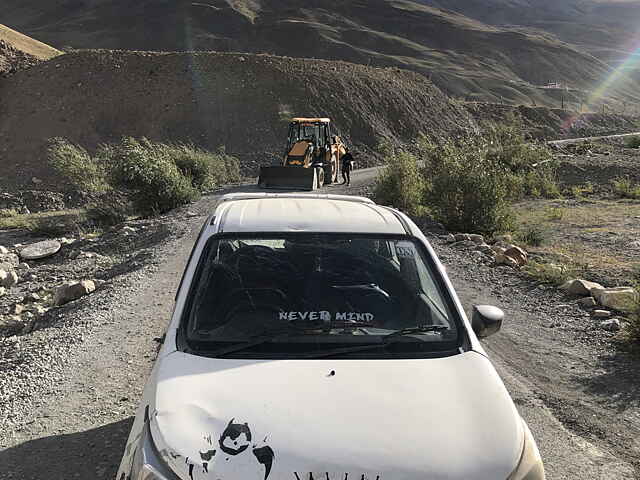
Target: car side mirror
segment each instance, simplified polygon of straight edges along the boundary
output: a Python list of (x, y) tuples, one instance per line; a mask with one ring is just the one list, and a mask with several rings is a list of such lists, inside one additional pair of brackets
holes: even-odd
[(486, 338), (496, 333), (500, 330), (504, 316), (504, 312), (500, 309), (494, 306), (486, 305), (473, 305), (472, 322), (472, 327), (478, 338)]

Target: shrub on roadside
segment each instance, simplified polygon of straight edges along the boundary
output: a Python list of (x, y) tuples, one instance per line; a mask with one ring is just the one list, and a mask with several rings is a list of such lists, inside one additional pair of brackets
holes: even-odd
[(423, 205), (426, 183), (418, 164), (418, 160), (414, 154), (404, 151), (395, 151), (385, 146), (386, 161), (387, 165), (378, 176), (374, 188), (374, 198), (377, 203), (391, 205), (411, 215), (417, 216), (426, 212)]
[(135, 214), (133, 206), (128, 198), (123, 194), (116, 192), (111, 192), (107, 195), (103, 195), (95, 200), (88, 206), (86, 214), (89, 220), (98, 225), (113, 226), (121, 223), (127, 220)]
[(536, 280), (542, 283), (551, 284), (556, 286), (560, 286), (573, 277), (575, 278), (574, 270), (564, 265), (559, 265), (547, 263), (541, 263), (533, 261), (529, 261), (527, 265), (523, 267), (523, 271), (528, 274)]
[[(112, 198), (102, 195), (90, 206), (90, 215), (94, 221), (101, 221), (111, 224), (134, 214), (148, 215), (165, 212), (174, 208), (196, 200), (200, 194), (222, 184), (234, 182), (240, 179), (239, 160), (229, 155), (222, 149), (215, 153), (209, 152), (191, 145), (154, 143), (144, 138), (139, 140), (125, 137), (118, 143), (102, 145), (93, 157), (85, 150), (62, 139), (55, 139), (51, 142), (49, 160), (53, 167), (79, 190), (99, 194), (108, 193)], [(125, 193), (131, 202), (123, 201), (121, 193)]]
[(515, 217), (509, 203), (510, 194), (507, 169), (494, 158), (488, 155), (485, 147), (472, 140), (457, 145), (451, 142), (438, 146), (424, 142), (420, 145), (421, 157), (424, 161), (423, 176), (426, 180), (424, 200), (434, 215), (435, 219), (444, 224), (449, 230), (492, 234), (513, 229)]
[(132, 138), (125, 138), (118, 144), (102, 146), (96, 154), (103, 164), (109, 165), (109, 177), (111, 186), (118, 190), (129, 192), (135, 208), (143, 215), (149, 215), (166, 212), (172, 209), (196, 200), (200, 196), (197, 188), (193, 186), (191, 177), (185, 176), (173, 161), (164, 148), (155, 146), (145, 139), (139, 141)]
[(50, 140), (47, 153), (50, 165), (62, 176), (66, 178), (78, 189), (87, 192), (105, 192), (108, 188), (105, 168), (96, 159), (92, 158), (85, 149), (71, 143), (67, 140), (62, 138), (55, 138)]
[(523, 243), (529, 246), (541, 246), (545, 242), (547, 234), (543, 229), (538, 226), (534, 225), (526, 225), (517, 232), (516, 231), (515, 237), (518, 241)]
[(526, 142), (521, 129), (514, 125), (492, 127), (485, 136), (435, 144), (424, 137), (419, 138), (414, 152), (395, 151), (387, 147), (383, 149), (388, 165), (376, 184), (375, 195), (378, 202), (390, 204), (412, 213), (427, 211), (450, 230), (490, 234), (512, 230), (516, 222), (510, 203), (526, 196), (556, 197), (560, 195), (555, 176), (555, 168), (550, 151), (545, 147)]

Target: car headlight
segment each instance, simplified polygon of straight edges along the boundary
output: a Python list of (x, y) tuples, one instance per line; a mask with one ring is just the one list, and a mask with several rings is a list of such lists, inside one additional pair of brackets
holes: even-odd
[(134, 457), (131, 472), (130, 480), (179, 480), (177, 476), (173, 473), (160, 457), (153, 442), (148, 421), (146, 422)]
[(509, 476), (508, 480), (545, 480), (545, 473), (541, 457), (534, 439), (526, 423), (522, 421), (524, 433), (524, 442), (523, 451), (518, 465), (513, 473)]

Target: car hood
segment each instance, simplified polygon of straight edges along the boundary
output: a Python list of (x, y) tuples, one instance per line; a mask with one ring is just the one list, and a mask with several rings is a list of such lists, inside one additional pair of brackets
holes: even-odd
[(468, 352), (445, 358), (388, 360), (245, 360), (206, 358), (175, 352), (160, 360), (156, 378), (155, 404), (150, 406), (151, 432), (160, 455), (182, 479), (259, 480), (355, 479), (432, 480), (495, 480), (506, 479), (516, 466), (522, 449), (523, 433), (521, 420), (502, 382), (488, 360), (478, 353)]

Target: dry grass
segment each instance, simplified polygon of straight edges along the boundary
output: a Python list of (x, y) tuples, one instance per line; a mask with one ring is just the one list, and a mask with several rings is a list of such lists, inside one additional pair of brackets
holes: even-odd
[(63, 234), (78, 229), (80, 224), (86, 220), (85, 211), (80, 209), (69, 209), (67, 210), (55, 211), (25, 214), (17, 214), (5, 217), (0, 217), (0, 230), (16, 229), (29, 231), (36, 234), (51, 235)]
[(600, 200), (576, 202), (575, 200), (537, 200), (520, 203), (516, 207), (518, 225), (521, 231), (527, 231), (533, 227), (545, 233), (544, 243), (533, 250), (549, 262), (557, 263), (574, 272), (616, 283), (628, 283), (633, 281), (638, 267), (638, 249), (630, 245), (637, 240), (637, 223), (640, 216), (640, 202), (625, 200), (618, 201)]

